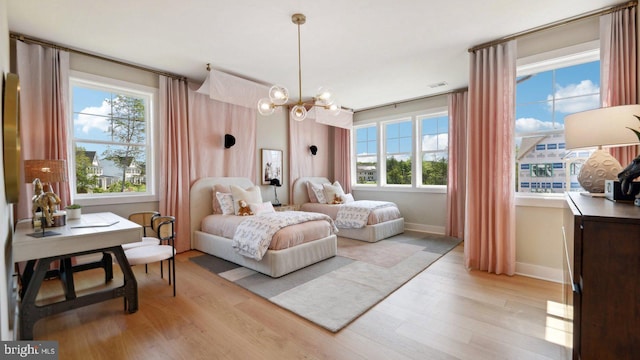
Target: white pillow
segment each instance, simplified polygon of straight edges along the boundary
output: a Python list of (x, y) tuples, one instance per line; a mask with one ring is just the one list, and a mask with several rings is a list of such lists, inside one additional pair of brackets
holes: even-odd
[(348, 193), (343, 196), (344, 203), (348, 203), (353, 202), (355, 201), (353, 195), (350, 193)]
[(310, 197), (310, 201), (319, 203), (324, 204), (328, 203), (327, 202), (323, 189), (323, 185), (310, 182), (307, 182)]
[(230, 187), (233, 198), (234, 213), (238, 216), (239, 204), (239, 200), (244, 200), (247, 204), (258, 203), (262, 203), (262, 199), (260, 189), (257, 185), (246, 189), (243, 189), (235, 185), (231, 185)]
[(226, 215), (231, 215), (235, 213), (232, 194), (228, 193), (224, 193), (216, 192), (216, 195), (217, 201), (221, 210), (221, 214)]
[(250, 203), (249, 206), (254, 215), (258, 215), (268, 213), (275, 213), (275, 209), (273, 207), (271, 202), (266, 202), (262, 203)]
[(323, 190), (326, 201), (326, 203), (332, 204), (337, 197), (340, 201), (344, 202), (344, 198), (345, 194), (339, 182), (335, 181), (333, 185), (329, 184), (323, 184)]

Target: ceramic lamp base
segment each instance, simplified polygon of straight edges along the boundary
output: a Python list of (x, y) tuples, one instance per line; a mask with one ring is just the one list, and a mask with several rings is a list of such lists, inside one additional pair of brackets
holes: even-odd
[(605, 180), (613, 180), (617, 179), (617, 175), (622, 171), (622, 167), (618, 161), (607, 151), (599, 149), (594, 152), (586, 161), (582, 166), (578, 177), (578, 181), (582, 187), (584, 189), (590, 193), (604, 193), (605, 189)]

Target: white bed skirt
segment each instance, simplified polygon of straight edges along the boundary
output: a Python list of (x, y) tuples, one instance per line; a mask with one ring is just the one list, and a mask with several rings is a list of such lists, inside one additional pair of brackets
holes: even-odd
[(195, 231), (192, 244), (193, 248), (259, 272), (275, 278), (282, 276), (325, 259), (335, 256), (337, 253), (337, 239), (336, 235), (331, 235), (327, 237), (281, 250), (268, 250), (263, 257), (261, 261), (259, 261), (239, 255), (232, 247), (232, 241), (229, 239), (209, 234), (199, 231)]
[(337, 234), (339, 236), (369, 242), (375, 242), (404, 232), (404, 218), (397, 218), (399, 219), (390, 220), (385, 222), (372, 225), (368, 225), (360, 229), (346, 229), (340, 228)]

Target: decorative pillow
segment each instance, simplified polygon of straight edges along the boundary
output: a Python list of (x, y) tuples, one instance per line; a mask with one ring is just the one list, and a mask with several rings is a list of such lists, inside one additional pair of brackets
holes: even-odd
[(353, 195), (350, 193), (348, 193), (343, 196), (344, 203), (348, 203), (353, 202), (355, 201)]
[(333, 185), (329, 184), (323, 184), (323, 190), (325, 198), (327, 201), (327, 203), (335, 204), (344, 202), (344, 195), (345, 195), (344, 191), (339, 183), (340, 182), (335, 181)]
[(233, 202), (233, 198), (231, 193), (226, 193), (216, 192), (216, 195), (218, 206), (221, 210), (220, 210), (219, 214), (228, 215), (233, 215), (235, 212)]
[(239, 205), (239, 201), (244, 200), (247, 204), (256, 203), (262, 203), (262, 199), (260, 189), (257, 185), (246, 189), (243, 189), (235, 185), (231, 185), (230, 187), (233, 198), (233, 203), (235, 214), (238, 215), (240, 206)]
[(323, 185), (310, 182), (307, 182), (307, 186), (310, 199), (310, 202), (314, 202), (319, 203), (326, 204), (327, 202), (324, 191), (323, 190)]
[(228, 185), (225, 185), (215, 184), (212, 189), (213, 199), (212, 206), (213, 210), (213, 214), (221, 214), (223, 213), (216, 195), (218, 192), (231, 194), (231, 191)]
[(265, 202), (263, 203), (253, 203), (249, 204), (250, 208), (253, 213), (253, 214), (258, 215), (268, 213), (275, 213), (275, 210), (271, 202)]

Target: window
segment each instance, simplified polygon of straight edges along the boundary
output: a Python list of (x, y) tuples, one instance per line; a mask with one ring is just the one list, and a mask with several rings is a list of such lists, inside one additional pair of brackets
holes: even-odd
[(412, 161), (413, 155), (412, 151), (413, 135), (412, 120), (406, 120), (404, 121), (384, 124), (385, 143), (386, 153), (386, 184), (401, 185), (412, 185)]
[[(354, 126), (354, 170), (355, 185), (376, 185), (380, 187), (388, 185), (416, 188), (438, 185), (438, 193), (447, 183), (448, 153), (448, 113), (446, 107), (440, 107), (412, 115), (407, 115), (391, 118), (380, 119), (368, 124)], [(414, 161), (420, 157), (423, 161)]]
[(75, 171), (71, 180), (75, 199), (103, 199), (125, 196), (129, 199), (133, 199), (137, 196), (154, 195), (153, 186), (152, 126), (152, 106), (154, 99), (154, 90), (138, 85), (120, 82), (86, 74), (74, 73), (71, 79), (71, 104), (72, 112), (70, 129), (71, 139), (70, 163)]
[(421, 146), (422, 166), (421, 177), (422, 185), (446, 185), (448, 174), (448, 115), (439, 113), (429, 116), (419, 117), (421, 132)]
[(377, 163), (377, 129), (375, 125), (371, 126), (361, 127), (355, 129), (356, 137), (356, 184), (377, 184), (377, 172), (378, 168)]
[(577, 180), (576, 161), (585, 156), (589, 157), (589, 152), (570, 152), (565, 149), (564, 130), (564, 116), (573, 113), (598, 108), (600, 104), (600, 73), (599, 50), (596, 48), (571, 55), (547, 60), (518, 67), (518, 73), (516, 89), (516, 130), (517, 192), (525, 192), (561, 193), (580, 190)]

